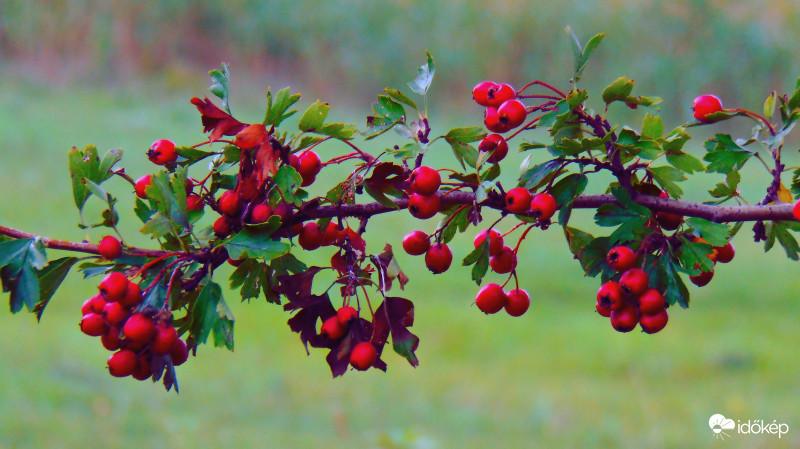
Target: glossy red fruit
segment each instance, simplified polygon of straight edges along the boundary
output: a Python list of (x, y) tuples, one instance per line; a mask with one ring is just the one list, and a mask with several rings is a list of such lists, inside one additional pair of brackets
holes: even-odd
[(173, 325), (161, 322), (155, 326), (155, 333), (151, 345), (152, 351), (156, 354), (167, 354), (171, 352), (178, 338), (177, 332)]
[(430, 241), (427, 234), (425, 232), (418, 230), (410, 232), (403, 238), (402, 245), (405, 251), (410, 255), (421, 255), (425, 253), (430, 246)]
[(321, 327), (320, 334), (326, 336), (332, 340), (339, 340), (344, 337), (347, 330), (339, 321), (337, 315), (333, 315), (327, 319), (323, 322)]
[(101, 282), (99, 285), (99, 291), (104, 296), (107, 301), (112, 302), (117, 301), (123, 298), (126, 292), (129, 282), (126, 276), (120, 272), (111, 272)]
[(94, 337), (103, 335), (108, 329), (108, 325), (102, 315), (94, 313), (89, 313), (84, 315), (80, 323), (81, 332)]
[(642, 314), (655, 314), (666, 307), (666, 302), (662, 294), (657, 289), (648, 289), (645, 293), (640, 296), (638, 301), (639, 305), (639, 309)]
[(494, 107), (499, 107), (506, 102), (515, 98), (516, 97), (516, 93), (513, 87), (508, 84), (502, 84), (498, 83), (494, 88), (489, 90), (487, 94), (488, 100), (487, 106)]
[(350, 364), (356, 369), (362, 371), (366, 370), (374, 364), (377, 359), (377, 351), (371, 342), (362, 342), (355, 345), (350, 355)]
[(152, 367), (150, 359), (148, 356), (143, 354), (137, 357), (137, 366), (130, 375), (135, 379), (142, 381), (149, 379), (152, 375)]
[(499, 254), (490, 257), (489, 263), (491, 268), (495, 273), (502, 274), (511, 272), (517, 266), (517, 256), (510, 247), (503, 247)]
[(708, 271), (704, 271), (697, 275), (689, 277), (691, 282), (700, 287), (707, 285), (712, 279), (714, 274), (713, 270)]
[(421, 219), (427, 219), (432, 217), (439, 212), (440, 204), (440, 200), (438, 194), (427, 195), (423, 195), (416, 193), (410, 195), (408, 203), (408, 208), (412, 216)]
[(228, 216), (234, 216), (240, 212), (241, 208), (241, 202), (237, 193), (233, 191), (227, 191), (221, 195), (218, 200), (218, 206), (221, 213)]
[(165, 139), (161, 139), (154, 142), (151, 146), (147, 154), (150, 161), (158, 165), (164, 165), (176, 161), (178, 156), (175, 150), (175, 145), (172, 141)]
[(623, 292), (619, 284), (613, 281), (608, 281), (599, 288), (597, 295), (597, 305), (610, 311), (620, 309), (624, 303), (624, 297)]
[(441, 177), (438, 171), (428, 166), (420, 166), (412, 171), (409, 178), (410, 184), (410, 191), (423, 195), (431, 195), (438, 191), (441, 184)]
[(800, 221), (800, 200), (798, 200), (793, 206), (792, 213), (795, 219), (799, 221)]
[(107, 302), (101, 293), (99, 293), (90, 298), (91, 308), (90, 312), (97, 313), (101, 315)]
[(126, 291), (125, 295), (118, 302), (123, 306), (130, 308), (134, 307), (140, 304), (143, 298), (140, 285), (133, 282), (129, 282)]
[(636, 307), (626, 303), (621, 309), (611, 311), (610, 318), (612, 327), (619, 332), (623, 333), (632, 331), (635, 328), (639, 321), (639, 315)]
[(315, 151), (309, 150), (298, 153), (299, 168), (298, 172), (303, 176), (316, 176), (321, 170), (322, 164), (318, 155)]
[(213, 227), (213, 231), (216, 236), (220, 238), (226, 238), (230, 233), (230, 224), (228, 218), (225, 216), (221, 216), (214, 222)]
[(479, 247), (483, 243), (488, 233), (489, 236), (489, 250), (490, 256), (495, 256), (500, 254), (504, 246), (504, 241), (501, 233), (495, 229), (490, 230), (484, 229), (479, 232), (474, 239), (473, 242), (475, 248)]
[(103, 258), (110, 260), (116, 259), (121, 256), (122, 250), (122, 246), (119, 240), (112, 236), (109, 235), (102, 238), (98, 245), (98, 251)]
[(636, 261), (636, 255), (633, 250), (626, 246), (619, 246), (610, 250), (607, 255), (606, 259), (611, 268), (618, 272), (624, 272), (633, 267)]
[(428, 249), (425, 255), (425, 262), (426, 266), (432, 273), (437, 274), (445, 272), (450, 267), (453, 258), (452, 253), (448, 246), (443, 243), (435, 243)]
[(488, 107), (485, 112), (484, 123), (487, 129), (495, 133), (504, 133), (510, 130), (511, 128), (507, 122), (501, 121), (496, 107)]
[(623, 273), (619, 282), (620, 287), (627, 293), (637, 296), (641, 295), (646, 292), (649, 282), (649, 278), (644, 270), (637, 268), (631, 268)]
[(494, 283), (490, 283), (481, 288), (477, 294), (475, 303), (481, 311), (487, 314), (492, 314), (496, 313), (505, 307), (508, 302), (508, 297), (499, 284)]
[(197, 194), (192, 193), (187, 196), (187, 211), (199, 211), (203, 210), (204, 204), (201, 197)]
[(337, 311), (337, 318), (339, 322), (342, 326), (346, 326), (353, 320), (358, 318), (358, 313), (356, 309), (352, 307), (348, 306), (344, 306)]
[(498, 108), (497, 112), (500, 122), (504, 122), (512, 129), (522, 125), (527, 117), (527, 111), (525, 105), (520, 101), (513, 98), (502, 103)]
[(179, 366), (186, 362), (189, 356), (189, 352), (188, 348), (186, 344), (183, 340), (179, 338), (176, 342), (172, 349), (170, 353), (170, 358), (174, 366)]
[(251, 223), (257, 224), (266, 222), (273, 214), (273, 212), (270, 206), (266, 204), (261, 203), (254, 206), (251, 213)]
[(707, 123), (713, 122), (707, 116), (714, 113), (722, 111), (723, 109), (721, 100), (717, 97), (713, 95), (702, 95), (695, 98), (693, 104), (693, 115), (699, 122)]
[(112, 326), (121, 324), (123, 322), (129, 317), (130, 313), (127, 308), (126, 308), (118, 302), (108, 302), (104, 308), (103, 315), (108, 324), (112, 325)]
[(610, 317), (611, 311), (611, 310), (608, 306), (603, 304), (599, 301), (596, 304), (596, 310), (601, 316), (606, 317)]
[(495, 163), (499, 162), (505, 158), (508, 152), (508, 144), (505, 138), (499, 134), (490, 134), (480, 142), (478, 147), (479, 151), (484, 152), (491, 153), (486, 161), (491, 163)]
[(482, 106), (488, 106), (490, 100), (489, 95), (490, 91), (494, 92), (497, 88), (497, 84), (491, 81), (483, 81), (474, 86), (472, 91), (473, 99), (476, 103)]
[(515, 289), (508, 292), (507, 297), (507, 302), (505, 306), (506, 312), (510, 315), (516, 317), (523, 315), (528, 309), (530, 305), (530, 298), (527, 292), (521, 289)]
[(92, 307), (92, 299), (90, 298), (91, 299), (86, 299), (82, 305), (81, 310), (81, 315), (85, 315), (89, 313), (93, 313)]
[(548, 193), (543, 192), (536, 195), (531, 202), (531, 210), (534, 215), (537, 216), (539, 221), (545, 221), (550, 219), (554, 214), (557, 209), (557, 204), (555, 198)]
[(135, 182), (135, 192), (138, 197), (142, 199), (147, 199), (146, 188), (151, 184), (152, 180), (152, 175), (148, 174), (141, 177)]
[(292, 220), (294, 214), (293, 210), (292, 205), (283, 202), (276, 205), (273, 211), (273, 215), (277, 215), (281, 217), (281, 222), (285, 224)]
[(667, 325), (668, 319), (668, 313), (666, 309), (662, 309), (653, 314), (642, 314), (640, 318), (640, 326), (645, 333), (651, 334), (659, 332)]
[[(678, 214), (666, 212), (656, 212), (655, 217), (659, 225), (662, 229), (670, 231), (678, 229), (683, 222), (684, 218), (683, 216)], [(660, 192), (659, 197), (664, 199), (669, 198), (668, 194), (664, 191)]]
[(717, 254), (717, 262), (722, 263), (728, 263), (732, 261), (735, 255), (735, 249), (731, 242), (729, 242), (725, 245), (720, 247), (715, 247)]
[(507, 210), (512, 213), (517, 214), (525, 213), (529, 211), (532, 198), (530, 192), (526, 189), (522, 187), (516, 187), (508, 191), (505, 198)]
[(155, 325), (151, 319), (142, 313), (135, 313), (128, 318), (123, 327), (123, 333), (126, 338), (138, 343), (147, 343), (154, 337), (156, 330)]
[(310, 251), (318, 248), (323, 244), (324, 235), (316, 222), (306, 222), (303, 226), (298, 238), (298, 242), (303, 249)]
[(115, 351), (121, 347), (122, 341), (120, 337), (120, 328), (116, 326), (111, 326), (101, 337), (101, 342), (104, 347), (105, 348), (110, 351)]
[(111, 355), (108, 360), (108, 366), (110, 374), (115, 377), (125, 377), (133, 373), (137, 365), (137, 355), (133, 351), (125, 349), (127, 350), (121, 350)]

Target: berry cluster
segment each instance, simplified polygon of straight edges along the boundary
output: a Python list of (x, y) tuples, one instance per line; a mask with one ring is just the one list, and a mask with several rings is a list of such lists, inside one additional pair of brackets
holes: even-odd
[[(348, 306), (343, 306), (332, 316), (324, 320), (322, 323), (319, 334), (326, 337), (334, 342), (338, 342), (344, 339), (350, 330), (352, 324), (357, 323), (358, 317), (358, 312), (355, 308)], [(362, 371), (366, 370), (374, 364), (378, 356), (375, 346), (370, 341), (364, 341), (358, 343), (353, 346), (349, 356), (350, 365), (356, 369)]]
[(409, 212), (415, 217), (421, 219), (427, 219), (432, 217), (438, 213), (440, 209), (440, 199), (437, 193), (441, 184), (441, 177), (438, 171), (428, 166), (421, 166), (414, 169), (409, 176), (409, 185), (406, 192), (409, 196), (408, 205)]
[(99, 285), (99, 293), (84, 302), (81, 311), (83, 316), (80, 325), (81, 330), (87, 335), (101, 338), (102, 345), (109, 351), (115, 351), (108, 360), (108, 367), (111, 375), (117, 377), (131, 376), (138, 380), (145, 380), (152, 377), (158, 381), (165, 366), (169, 364), (176, 366), (183, 364), (188, 358), (189, 353), (186, 343), (178, 337), (177, 329), (171, 324), (172, 314), (167, 311), (157, 311), (144, 306), (142, 291), (139, 284), (129, 281), (125, 275), (119, 272), (112, 272), (103, 279)]
[[(707, 257), (716, 265), (717, 262), (722, 263), (727, 263), (731, 262), (735, 254), (735, 248), (730, 241), (726, 245), (717, 247), (712, 247), (712, 252)], [(701, 274), (690, 276), (690, 281), (700, 287), (707, 285), (712, 280), (714, 273), (714, 269), (707, 271), (701, 271)], [(707, 244), (707, 241), (701, 237), (692, 236), (691, 240), (695, 242)], [(696, 265), (694, 268), (699, 269), (700, 265)]]
[(516, 317), (523, 315), (528, 309), (530, 305), (530, 297), (527, 291), (518, 288), (505, 292), (500, 284), (490, 283), (482, 287), (479, 291), (476, 297), (475, 303), (480, 310), (487, 314), (493, 314), (498, 312), (504, 308), (509, 315)]

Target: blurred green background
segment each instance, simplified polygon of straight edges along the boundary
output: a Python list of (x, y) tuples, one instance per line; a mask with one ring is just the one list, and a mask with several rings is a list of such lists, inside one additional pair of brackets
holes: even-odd
[[(110, 378), (105, 369), (106, 350), (77, 330), (80, 304), (97, 286), (73, 273), (58, 292), (39, 325), (32, 315), (0, 313), (0, 448), (364, 447), (368, 448), (673, 447), (800, 447), (796, 383), (800, 373), (796, 343), (800, 338), (797, 267), (778, 249), (764, 255), (745, 230), (735, 241), (738, 253), (732, 264), (720, 266), (708, 288), (692, 288), (692, 309), (672, 310), (670, 325), (659, 335), (618, 334), (592, 311), (598, 280), (586, 278), (570, 255), (558, 227), (532, 234), (523, 246), (521, 283), (533, 296), (532, 308), (524, 317), (484, 316), (471, 305), (477, 288), (458, 264), (442, 276), (429, 275), (419, 259), (400, 254), (400, 263), (412, 279), (403, 294), (415, 301), (420, 367), (413, 369), (400, 357), (388, 353), (389, 372), (350, 373), (333, 381), (320, 350), (307, 357), (280, 308), (257, 301), (239, 304), (235, 293), (225, 295), (236, 317), (236, 352), (204, 346), (178, 373), (182, 394), (166, 393), (158, 385)], [(167, 137), (183, 145), (202, 141), (199, 118), (187, 98), (206, 95), (207, 71), (225, 60), (233, 71), (233, 113), (244, 122), (261, 120), (265, 87), (290, 86), (304, 93), (304, 106), (319, 98), (334, 106), (330, 117), (362, 124), (372, 99), (384, 86), (403, 87), (430, 49), (438, 68), (430, 96), (433, 133), (443, 133), (451, 126), (480, 125), (482, 111), (470, 101), (470, 86), (485, 78), (520, 84), (538, 78), (564, 87), (572, 69), (567, 24), (584, 40), (601, 31), (608, 35), (586, 70), (584, 87), (597, 90), (623, 74), (637, 81), (637, 93), (663, 96), (662, 114), (669, 129), (689, 119), (691, 99), (699, 93), (714, 92), (729, 106), (758, 110), (770, 90), (791, 91), (800, 72), (798, 49), (800, 6), (792, 1), (585, 1), (545, 2), (495, 1), (491, 5), (459, 1), (206, 1), (134, 2), (1, 0), (0, 9), (0, 224), (56, 238), (83, 240), (71, 196), (65, 153), (73, 145), (125, 149), (124, 165), (134, 178), (153, 170), (143, 153), (153, 140)], [(737, 420), (760, 419), (790, 424), (785, 437), (735, 435), (717, 444), (706, 422), (716, 412)], [(435, 220), (420, 222), (400, 213), (370, 221), (367, 250), (378, 253), (386, 241), (396, 247), (410, 229), (434, 230)], [(767, 181), (756, 166), (746, 169), (743, 194), (757, 202)], [(699, 155), (701, 140), (720, 128), (745, 137), (751, 124), (739, 118), (712, 130), (698, 129), (692, 148)], [(687, 185), (687, 197), (698, 199), (720, 178), (702, 175)], [(122, 231), (131, 244), (153, 245), (137, 234), (138, 224), (132, 214), (123, 216)], [(121, 200), (121, 210), (132, 208), (131, 187), (114, 179), (108, 186)], [(319, 194), (347, 169), (327, 167), (314, 188)], [(436, 143), (429, 157), (433, 165), (453, 165), (449, 149)], [(513, 154), (504, 163), (504, 180), (512, 182), (523, 155)], [(471, 248), (471, 234), (454, 240), (456, 261)], [(377, 153), (399, 139), (389, 135), (364, 147)], [(575, 212), (574, 223), (593, 230), (590, 212)], [(644, 112), (611, 111), (636, 125)], [(322, 264), (331, 254), (323, 250), (304, 259)], [(324, 158), (344, 150), (334, 144), (319, 148)], [(87, 214), (101, 210), (94, 202)]]

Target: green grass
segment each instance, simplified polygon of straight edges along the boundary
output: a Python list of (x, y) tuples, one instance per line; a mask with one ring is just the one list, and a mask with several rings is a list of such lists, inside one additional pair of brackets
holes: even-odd
[[(287, 314), (278, 307), (258, 301), (239, 305), (235, 292), (225, 295), (236, 317), (236, 351), (203, 346), (179, 371), (180, 396), (147, 382), (110, 378), (105, 369), (106, 352), (97, 341), (78, 332), (80, 303), (96, 289), (96, 280), (83, 281), (74, 272), (57, 293), (39, 325), (31, 314), (0, 314), (0, 448), (52, 448), (341, 447), (434, 448), (609, 447), (632, 448), (706, 447), (715, 443), (706, 421), (715, 412), (732, 418), (787, 422), (792, 430), (785, 438), (733, 435), (724, 447), (797, 447), (800, 443), (795, 383), (800, 373), (796, 343), (800, 338), (797, 265), (786, 260), (779, 248), (765, 255), (744, 231), (736, 243), (738, 253), (733, 263), (719, 267), (712, 283), (704, 289), (692, 288), (692, 309), (671, 309), (670, 325), (659, 335), (618, 334), (592, 310), (599, 280), (584, 277), (557, 227), (532, 234), (523, 246), (521, 286), (532, 293), (532, 308), (524, 317), (484, 316), (472, 304), (477, 288), (460, 265), (437, 277), (427, 273), (419, 259), (400, 254), (400, 263), (412, 279), (402, 294), (415, 301), (420, 366), (414, 370), (400, 357), (388, 352), (389, 372), (353, 372), (333, 381), (320, 350), (307, 357), (296, 335), (286, 325)], [(96, 143), (101, 150), (118, 146), (126, 149), (125, 165), (134, 177), (152, 170), (141, 153), (154, 139), (168, 136), (183, 143), (200, 141), (199, 119), (183, 97), (164, 95), (157, 87), (141, 92), (55, 91), (17, 83), (0, 93), (0, 122), (7, 125), (0, 151), (0, 223), (58, 238), (82, 239), (71, 197), (65, 152), (70, 146)], [(404, 214), (388, 214), (370, 221), (367, 236), (370, 252), (378, 252), (386, 241), (398, 248), (403, 234), (414, 227), (430, 231), (436, 223), (412, 221)], [(471, 248), (471, 236), (463, 235), (454, 242), (456, 261)], [(130, 209), (130, 188), (115, 181), (109, 185)], [(137, 225), (130, 215), (122, 230), (135, 244), (149, 243), (133, 236)], [(452, 164), (449, 151), (442, 145), (431, 157)], [(591, 222), (590, 212), (575, 212), (577, 223)], [(331, 254), (324, 250), (307, 258), (323, 262)], [(505, 164), (512, 180), (519, 157)], [(247, 117), (258, 117), (259, 106), (247, 105)]]

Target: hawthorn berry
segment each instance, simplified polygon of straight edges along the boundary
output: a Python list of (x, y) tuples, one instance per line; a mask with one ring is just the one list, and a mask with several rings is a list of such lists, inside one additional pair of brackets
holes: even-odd
[(735, 249), (731, 242), (729, 242), (725, 245), (720, 247), (715, 247), (717, 254), (717, 262), (722, 263), (728, 263), (732, 261), (734, 257), (735, 253)]
[(101, 342), (104, 348), (110, 351), (116, 351), (121, 347), (122, 341), (120, 337), (120, 331), (119, 327), (115, 326), (110, 326), (106, 332), (101, 336)]
[(702, 95), (695, 98), (693, 104), (693, 114), (694, 118), (703, 123), (710, 123), (713, 121), (708, 118), (708, 115), (722, 111), (723, 109), (721, 100), (716, 95)]
[[(672, 231), (678, 229), (683, 222), (684, 218), (682, 215), (673, 213), (665, 212), (656, 212), (655, 215), (656, 220), (661, 228), (665, 230)], [(668, 193), (662, 190), (658, 197), (666, 199), (669, 198)]]
[(505, 138), (499, 134), (490, 134), (480, 142), (478, 146), (479, 151), (484, 152), (491, 153), (485, 161), (492, 163), (497, 163), (504, 159), (508, 152), (508, 144)]
[(618, 272), (624, 272), (633, 267), (636, 261), (636, 255), (633, 250), (626, 246), (619, 246), (610, 250), (607, 255), (606, 259), (611, 268)]
[(152, 339), (156, 332), (156, 328), (152, 320), (141, 312), (137, 312), (129, 317), (122, 329), (125, 337), (137, 343), (147, 343)]
[(362, 342), (355, 345), (350, 355), (350, 364), (356, 369), (362, 371), (366, 370), (374, 364), (377, 359), (377, 351), (371, 342)]
[(425, 260), (426, 267), (434, 274), (439, 274), (445, 272), (451, 265), (453, 257), (450, 248), (444, 243), (435, 243), (426, 251)]
[(487, 129), (495, 133), (504, 133), (510, 130), (511, 128), (507, 122), (501, 121), (500, 116), (496, 107), (488, 107), (485, 112), (484, 123)]
[(668, 314), (667, 310), (663, 308), (653, 314), (647, 314), (643, 313), (640, 318), (640, 326), (645, 333), (651, 334), (659, 332), (667, 325), (668, 319)]
[(266, 222), (273, 214), (273, 212), (269, 205), (261, 203), (254, 206), (251, 213), (251, 223), (257, 224)]
[(81, 310), (82, 315), (85, 315), (93, 312), (92, 307), (92, 299), (91, 298), (87, 299), (86, 299), (82, 305)]
[(281, 222), (284, 224), (289, 223), (292, 219), (294, 215), (292, 208), (292, 205), (284, 202), (281, 202), (275, 206), (273, 211), (273, 215), (277, 215), (281, 218)]
[(600, 304), (602, 303), (598, 300), (596, 304), (596, 309), (597, 313), (606, 318), (610, 317), (611, 311), (611, 310), (608, 305)]
[(189, 356), (189, 351), (185, 341), (179, 338), (175, 343), (170, 353), (170, 358), (174, 366), (179, 366), (186, 362)]
[(116, 259), (121, 256), (122, 250), (122, 246), (119, 240), (113, 236), (107, 235), (101, 239), (98, 245), (98, 251), (103, 258), (110, 260)]
[(608, 281), (599, 288), (597, 295), (597, 309), (602, 315), (603, 313), (599, 308), (607, 309), (610, 311), (620, 309), (624, 303), (623, 291), (618, 283), (613, 281)]
[(199, 211), (203, 210), (204, 204), (200, 196), (197, 194), (192, 193), (187, 196), (187, 211)]
[(794, 203), (792, 210), (793, 215), (796, 220), (800, 221), (800, 200), (798, 200), (798, 201)]
[(342, 326), (346, 326), (354, 319), (358, 319), (358, 311), (354, 308), (349, 306), (345, 306), (338, 309), (337, 314), (337, 318), (339, 322)]
[(506, 102), (515, 98), (516, 97), (516, 93), (513, 87), (508, 84), (501, 83), (496, 85), (487, 91), (488, 102), (487, 106), (494, 107), (499, 107)]
[(473, 241), (474, 247), (477, 248), (482, 244), (486, 238), (487, 234), (489, 235), (489, 252), (490, 256), (495, 256), (500, 254), (504, 246), (504, 242), (502, 234), (495, 229), (487, 230), (489, 229), (484, 229), (477, 234)]
[(431, 195), (438, 191), (441, 184), (441, 176), (438, 171), (428, 166), (420, 166), (413, 170), (409, 178), (411, 191), (423, 195)]
[(107, 302), (103, 297), (103, 296), (100, 292), (89, 299), (90, 303), (91, 309), (90, 311), (95, 313), (102, 314), (102, 313)]
[(500, 122), (506, 122), (510, 130), (523, 124), (527, 116), (527, 111), (525, 105), (520, 101), (515, 99), (511, 99), (504, 102), (498, 107), (497, 112)]
[(302, 181), (301, 186), (304, 187), (313, 184), (316, 176), (320, 171), (322, 166), (321, 161), (317, 153), (311, 150), (307, 150), (290, 156), (290, 165), (301, 175)]
[(536, 195), (531, 202), (531, 210), (535, 216), (537, 216), (539, 221), (545, 221), (550, 219), (554, 214), (557, 209), (557, 204), (555, 198), (548, 193), (544, 192)]
[(627, 293), (638, 296), (646, 292), (649, 282), (649, 278), (645, 271), (639, 268), (631, 268), (623, 273), (619, 281), (620, 287)]
[(306, 222), (303, 226), (298, 238), (298, 242), (303, 249), (310, 251), (317, 249), (322, 245), (324, 236), (317, 222)]
[(330, 340), (339, 340), (344, 337), (347, 330), (342, 324), (339, 320), (337, 315), (333, 315), (325, 320), (322, 324), (319, 334), (327, 336)]
[(213, 223), (213, 231), (216, 236), (220, 238), (226, 238), (230, 233), (230, 224), (228, 218), (225, 216), (221, 216)]
[(633, 330), (639, 322), (639, 315), (636, 307), (626, 303), (620, 309), (611, 311), (610, 316), (610, 320), (613, 328), (619, 332), (625, 333)]
[(508, 297), (499, 284), (493, 283), (489, 283), (480, 289), (476, 297), (475, 303), (481, 311), (487, 314), (492, 314), (496, 313), (505, 307), (508, 302)]
[(151, 184), (152, 180), (152, 175), (148, 174), (141, 177), (135, 182), (135, 192), (138, 197), (142, 199), (147, 199), (146, 188)]
[(497, 88), (497, 84), (491, 81), (483, 81), (474, 86), (472, 91), (473, 99), (475, 102), (482, 106), (489, 106), (489, 102), (490, 100), (489, 95), (490, 91), (494, 92)]
[(507, 297), (507, 302), (505, 306), (506, 312), (510, 315), (516, 317), (523, 315), (528, 309), (530, 305), (530, 298), (528, 293), (522, 289), (515, 289), (508, 292)]
[(115, 302), (125, 297), (129, 282), (126, 276), (120, 272), (111, 272), (101, 282), (99, 285), (99, 290), (108, 302)]
[(516, 214), (524, 213), (529, 211), (532, 198), (530, 192), (526, 189), (522, 187), (516, 187), (508, 191), (505, 198), (506, 208), (509, 212)]
[(425, 232), (418, 230), (410, 232), (403, 238), (402, 245), (404, 249), (409, 255), (413, 255), (415, 256), (424, 254), (430, 246), (430, 242), (428, 236)]
[(122, 305), (118, 302), (108, 302), (104, 308), (103, 315), (108, 324), (113, 325), (111, 326), (120, 324), (126, 320), (130, 314), (128, 310)]
[(137, 357), (136, 353), (130, 350), (125, 349), (114, 353), (108, 358), (108, 366), (110, 374), (115, 377), (125, 377), (131, 375), (137, 366)]
[(150, 161), (158, 165), (164, 165), (176, 161), (178, 156), (176, 151), (174, 142), (166, 139), (161, 139), (154, 142), (151, 146), (147, 154)]
[(87, 335), (95, 337), (103, 335), (108, 329), (108, 325), (102, 315), (93, 312), (84, 315), (80, 323), (81, 331)]
[(654, 314), (666, 307), (666, 303), (662, 294), (657, 289), (649, 289), (638, 298), (639, 309), (642, 314)]
[(218, 200), (218, 206), (221, 213), (228, 216), (234, 216), (240, 212), (241, 206), (241, 201), (237, 193), (233, 191), (227, 191), (222, 194)]
[(177, 330), (170, 324), (164, 322), (160, 322), (155, 327), (155, 332), (151, 346), (152, 351), (156, 354), (166, 354), (170, 353), (178, 338)]
[(439, 213), (440, 201), (438, 194), (424, 195), (416, 193), (412, 193), (409, 198), (408, 203), (408, 208), (412, 216), (421, 219), (428, 219)]
[(504, 246), (498, 254), (494, 256), (491, 256), (489, 262), (490, 266), (495, 273), (501, 274), (508, 273), (515, 269), (517, 264), (517, 257), (513, 250), (510, 247)]
[(134, 379), (142, 381), (146, 380), (151, 377), (152, 373), (152, 365), (150, 359), (146, 354), (141, 354), (137, 359), (137, 365), (131, 374)]
[(691, 276), (689, 277), (691, 282), (698, 286), (698, 287), (702, 287), (708, 284), (712, 280), (714, 273), (713, 269), (708, 271), (704, 271), (697, 275)]

